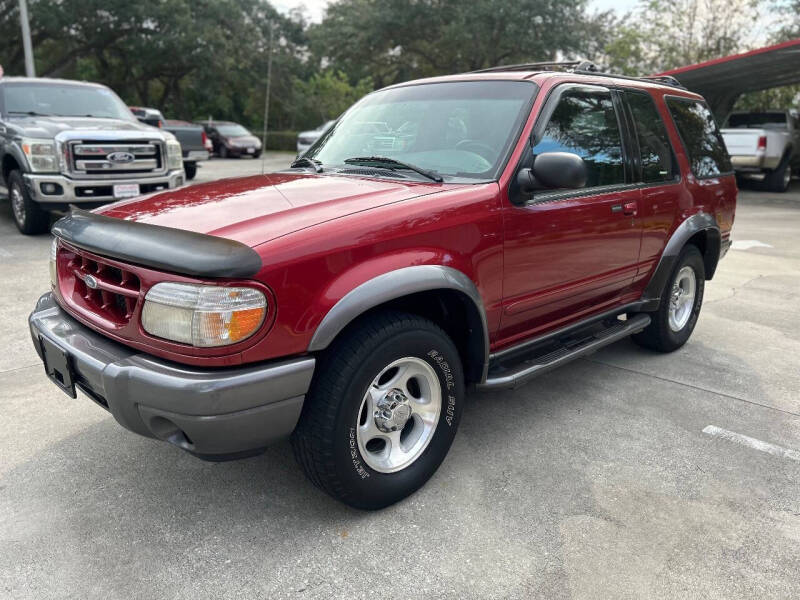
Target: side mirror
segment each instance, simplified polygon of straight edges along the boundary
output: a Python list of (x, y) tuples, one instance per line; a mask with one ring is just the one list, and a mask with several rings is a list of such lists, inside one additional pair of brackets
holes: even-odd
[(533, 167), (529, 169), (523, 169), (518, 173), (517, 180), (521, 190), (528, 194), (540, 189), (580, 189), (586, 185), (587, 177), (587, 170), (583, 159), (575, 154), (562, 152), (547, 152), (536, 156)]

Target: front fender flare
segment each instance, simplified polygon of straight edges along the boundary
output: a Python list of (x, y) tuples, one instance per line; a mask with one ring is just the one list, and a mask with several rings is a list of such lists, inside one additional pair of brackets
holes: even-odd
[(327, 313), (315, 331), (308, 348), (309, 353), (324, 350), (349, 323), (370, 309), (395, 299), (416, 293), (441, 289), (460, 292), (470, 299), (479, 315), (481, 323), (482, 344), (484, 351), (483, 378), (485, 379), (489, 356), (489, 340), (487, 320), (481, 296), (473, 281), (462, 272), (453, 268), (439, 265), (418, 265), (393, 270), (375, 277), (357, 286), (342, 297)]

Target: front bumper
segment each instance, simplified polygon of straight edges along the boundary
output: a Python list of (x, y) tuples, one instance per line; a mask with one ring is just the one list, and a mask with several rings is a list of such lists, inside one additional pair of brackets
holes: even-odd
[[(161, 175), (149, 177), (109, 179), (71, 179), (59, 174), (25, 174), (24, 177), (31, 197), (37, 202), (45, 204), (54, 204), (65, 205), (86, 202), (111, 202), (117, 200), (113, 193), (113, 186), (121, 184), (138, 184), (142, 194), (178, 187), (184, 184), (185, 178), (183, 169), (177, 169)], [(61, 193), (47, 194), (43, 193), (42, 186), (46, 183), (50, 183), (60, 186)]]
[(208, 160), (210, 157), (210, 153), (206, 150), (193, 150), (184, 152), (183, 159), (184, 162), (198, 162)]
[(305, 395), (309, 387), (315, 364), (313, 356), (251, 366), (219, 369), (200, 369), (157, 359), (112, 341), (82, 325), (68, 315), (49, 293), (41, 297), (28, 320), (34, 345), (47, 370), (42, 337), (65, 353), (75, 386), (109, 411), (122, 426), (138, 434), (167, 441), (205, 459), (220, 460), (250, 454), (289, 436), (298, 421)]

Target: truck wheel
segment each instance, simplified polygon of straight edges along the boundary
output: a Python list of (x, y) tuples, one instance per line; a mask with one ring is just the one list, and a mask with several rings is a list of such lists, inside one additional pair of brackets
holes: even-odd
[(792, 169), (788, 155), (782, 159), (782, 160), (780, 165), (774, 170), (766, 174), (765, 179), (766, 186), (769, 191), (774, 192), (782, 193), (787, 191), (791, 181), (792, 173)]
[(195, 178), (197, 171), (197, 167), (196, 163), (185, 163), (183, 165), (186, 177), (187, 180), (191, 180)]
[(316, 372), (292, 441), (296, 458), (314, 484), (335, 498), (353, 507), (372, 510), (388, 506), (412, 494), (432, 476), (445, 457), (455, 436), (463, 408), (465, 382), (458, 352), (450, 338), (435, 324), (412, 314), (386, 311), (367, 317), (337, 339), (319, 359)]
[(671, 352), (683, 346), (691, 335), (699, 317), (704, 292), (705, 272), (702, 255), (696, 246), (688, 244), (681, 251), (672, 274), (663, 291), (659, 308), (655, 313), (651, 313), (652, 320), (649, 326), (639, 333), (633, 336), (634, 341), (645, 347), (662, 352)]
[(43, 210), (38, 203), (31, 199), (21, 174), (18, 170), (12, 170), (8, 178), (8, 190), (10, 203), (14, 220), (20, 232), (26, 235), (31, 235), (43, 233), (49, 231), (49, 213)]
[(219, 149), (219, 154), (220, 158), (225, 159), (229, 157), (229, 153), (227, 148), (225, 145), (221, 145)]

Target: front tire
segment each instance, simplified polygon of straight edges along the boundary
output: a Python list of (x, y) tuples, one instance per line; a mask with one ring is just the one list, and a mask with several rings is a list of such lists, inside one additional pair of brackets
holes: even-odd
[(333, 497), (353, 507), (373, 510), (388, 506), (410, 495), (428, 481), (444, 459), (455, 436), (463, 409), (464, 377), (458, 352), (450, 338), (434, 323), (412, 314), (386, 311), (366, 317), (335, 341), (321, 357), (298, 425), (292, 437), (295, 456), (312, 482)]
[(691, 335), (697, 322), (701, 308), (704, 291), (705, 273), (703, 257), (696, 246), (689, 244), (682, 249), (672, 273), (662, 293), (659, 309), (651, 315), (652, 319), (651, 324), (641, 332), (632, 336), (634, 341), (640, 345), (661, 352), (672, 352), (685, 344)]
[(197, 173), (197, 167), (196, 163), (184, 163), (184, 169), (187, 180), (193, 180)]
[(20, 232), (26, 235), (33, 235), (48, 232), (50, 222), (49, 213), (41, 208), (30, 196), (21, 174), (18, 170), (12, 170), (8, 178), (8, 186), (9, 198), (13, 217), (16, 225)]

